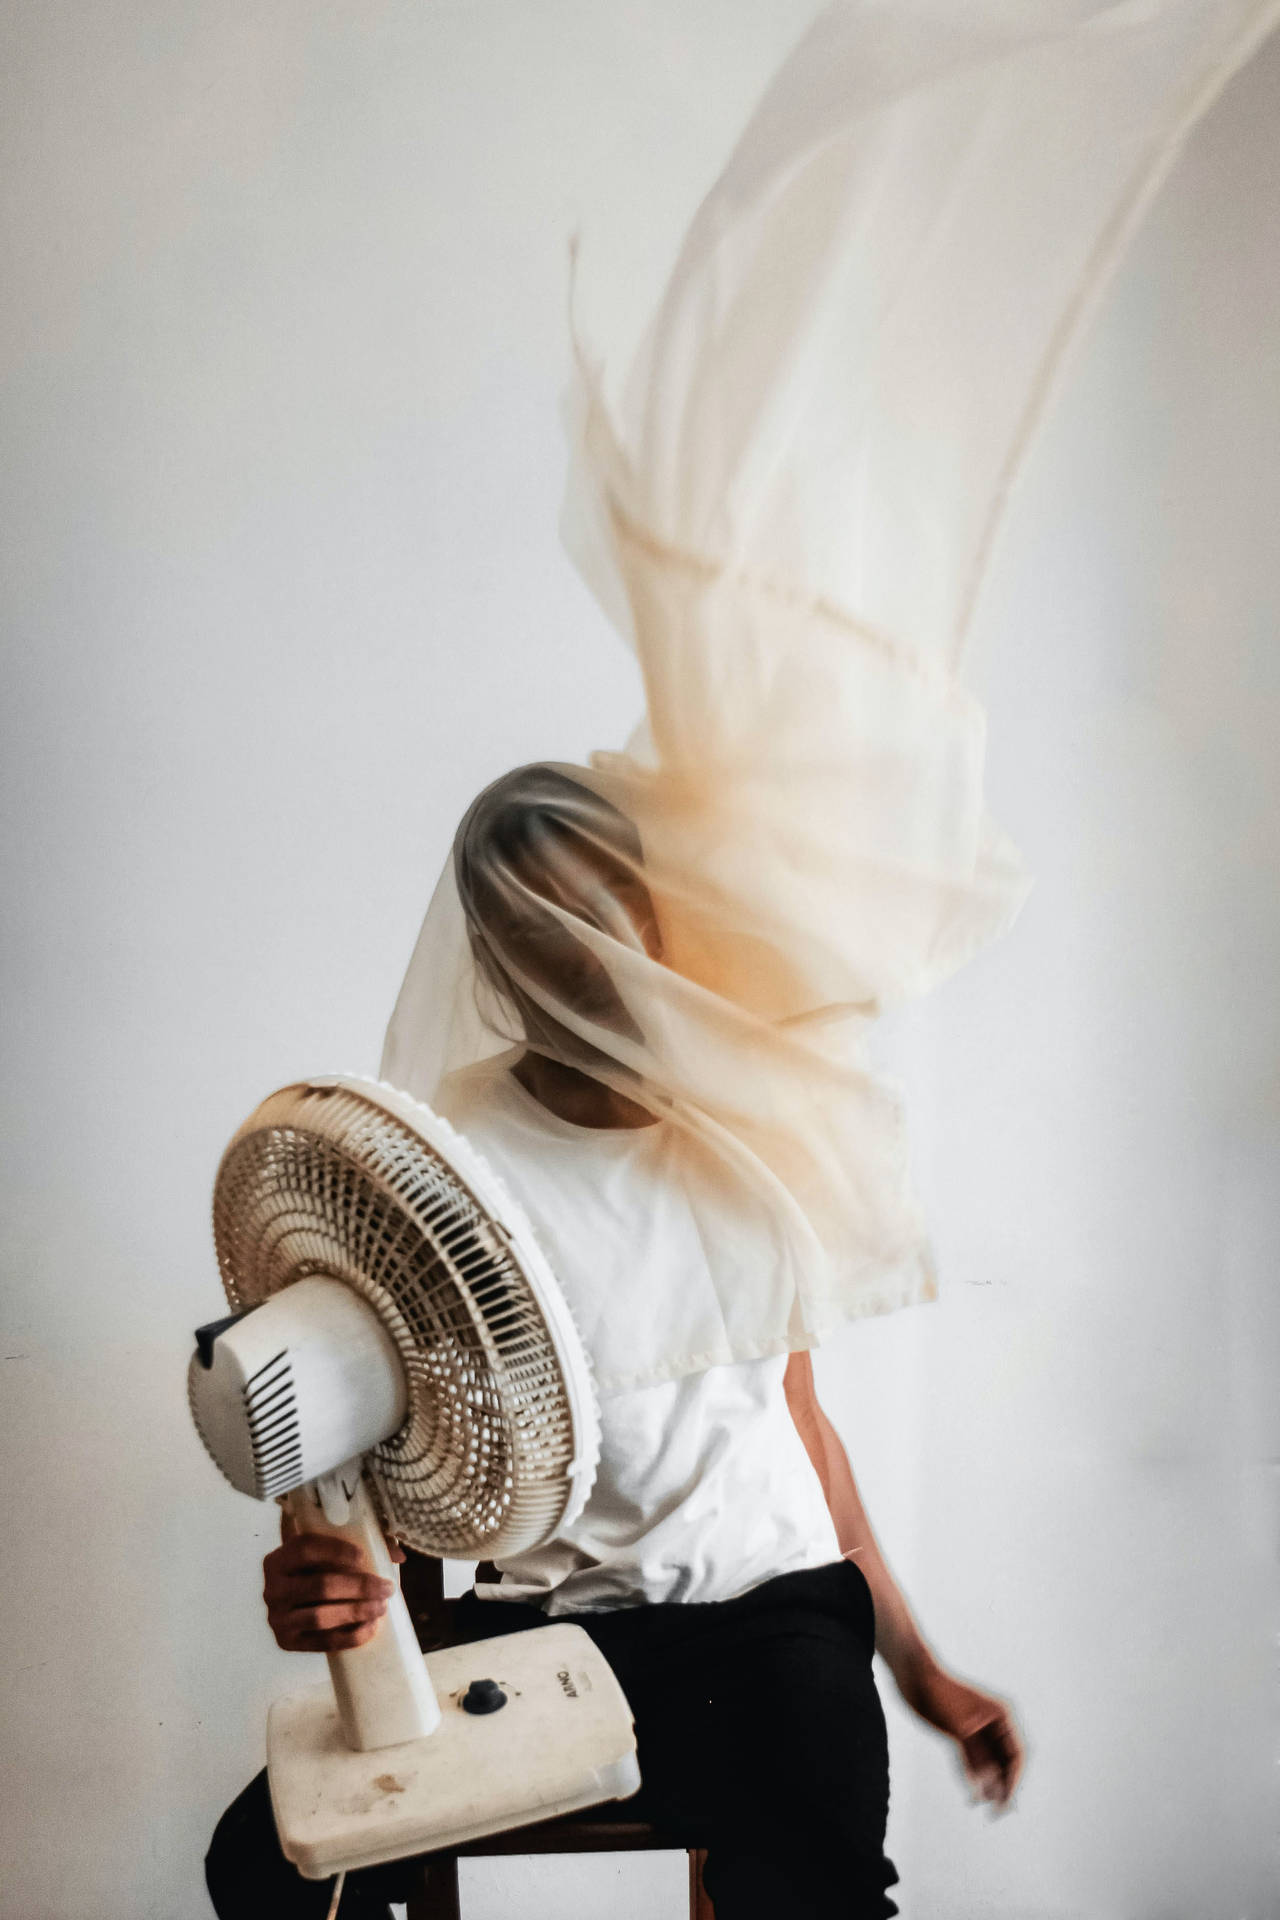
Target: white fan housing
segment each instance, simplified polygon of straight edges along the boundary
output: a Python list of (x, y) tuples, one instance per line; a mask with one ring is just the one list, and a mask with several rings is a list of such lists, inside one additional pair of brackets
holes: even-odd
[[(495, 1559), (552, 1538), (586, 1503), (599, 1455), (599, 1424), (589, 1362), (562, 1294), (523, 1213), (482, 1158), (438, 1114), (386, 1085), (353, 1077), (328, 1077), (284, 1087), (261, 1104), (229, 1143), (214, 1194), (214, 1242), (232, 1315), (200, 1329), (189, 1369), (190, 1410), (209, 1451), (232, 1485), (261, 1499), (284, 1495), (297, 1526), (356, 1539), (376, 1572), (396, 1581), (382, 1529), (431, 1556)], [(639, 1783), (630, 1710), (611, 1670), (585, 1632), (564, 1623), (423, 1658), (398, 1590), (373, 1639), (328, 1658), (333, 1685), (277, 1701), (268, 1720), (268, 1771), (283, 1851), (313, 1878), (632, 1794)]]

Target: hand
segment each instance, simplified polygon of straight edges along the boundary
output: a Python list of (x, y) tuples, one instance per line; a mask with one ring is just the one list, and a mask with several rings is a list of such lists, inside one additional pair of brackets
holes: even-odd
[[(395, 1586), (373, 1573), (359, 1547), (346, 1539), (297, 1531), (291, 1518), (282, 1513), (282, 1545), (266, 1556), (264, 1563), (264, 1593), (270, 1626), (279, 1646), (284, 1650), (332, 1653), (356, 1648), (374, 1636)], [(388, 1542), (393, 1560), (404, 1560), (403, 1550)]]
[(932, 1664), (904, 1693), (909, 1705), (930, 1724), (952, 1738), (958, 1746), (966, 1777), (975, 1791), (975, 1798), (1007, 1808), (1021, 1775), (1025, 1758), (1023, 1744), (1008, 1704), (965, 1683)]

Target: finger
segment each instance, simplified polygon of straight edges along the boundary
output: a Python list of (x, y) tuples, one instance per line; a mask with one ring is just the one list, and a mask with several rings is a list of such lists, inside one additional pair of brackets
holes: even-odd
[(269, 1618), (276, 1620), (325, 1607), (345, 1609), (354, 1616), (358, 1611), (360, 1617), (380, 1618), (387, 1612), (389, 1596), (382, 1594), (355, 1593), (334, 1595), (320, 1588), (303, 1584), (291, 1584), (265, 1589), (264, 1598)]
[(965, 1774), (971, 1788), (974, 1801), (993, 1798), (1003, 1777), (1003, 1765), (993, 1744), (984, 1734), (970, 1735), (961, 1748)]
[(1012, 1796), (1011, 1789), (1007, 1781), (1002, 1776), (999, 1777), (993, 1790), (988, 1797), (994, 1814), (1009, 1811), (1012, 1805)]
[(1018, 1750), (1007, 1760), (1002, 1770), (1002, 1802), (1006, 1804), (1010, 1801), (1020, 1780), (1024, 1764), (1024, 1758), (1020, 1745)]
[(1021, 1774), (1022, 1765), (1020, 1756), (999, 1756), (989, 1765), (981, 1769), (980, 1775), (983, 1797), (1005, 1807), (1009, 1803)]
[(283, 1571), (274, 1584), (287, 1604), (296, 1605), (348, 1599), (355, 1600), (378, 1600), (386, 1605), (395, 1589), (395, 1583), (374, 1574), (319, 1568), (307, 1568), (295, 1571)]
[(349, 1626), (353, 1620), (379, 1620), (386, 1615), (386, 1603), (377, 1599), (341, 1599), (337, 1601), (307, 1601), (297, 1606), (278, 1599), (267, 1608), (267, 1617), (275, 1634), (300, 1628), (305, 1632), (313, 1632), (322, 1626)]
[(269, 1613), (281, 1613), (328, 1603), (371, 1603), (381, 1612), (388, 1606), (395, 1591), (393, 1583), (383, 1581), (376, 1576), (313, 1570), (290, 1574), (268, 1569), (263, 1589), (263, 1597)]
[(291, 1562), (299, 1564), (327, 1564), (359, 1569), (368, 1569), (369, 1563), (363, 1549), (355, 1542), (341, 1535), (296, 1531), (279, 1551), (285, 1553)]
[(292, 1650), (307, 1652), (319, 1652), (329, 1654), (350, 1651), (370, 1641), (379, 1629), (376, 1623), (355, 1626), (323, 1633), (301, 1635)]
[(336, 1578), (364, 1585), (369, 1591), (385, 1591), (392, 1583), (376, 1573), (365, 1563), (355, 1563), (312, 1555), (301, 1559), (296, 1557), (290, 1548), (281, 1548), (264, 1560), (264, 1573), (268, 1579), (290, 1582)]
[(302, 1632), (283, 1629), (276, 1634), (277, 1645), (284, 1651), (322, 1653), (328, 1654), (347, 1651), (368, 1643), (378, 1631), (378, 1623), (358, 1623), (347, 1627), (320, 1632)]
[(355, 1625), (379, 1622), (386, 1612), (385, 1603), (366, 1601), (347, 1601), (343, 1602), (276, 1609), (272, 1617), (289, 1630), (300, 1633), (323, 1632)]
[(988, 1730), (989, 1747), (999, 1773), (999, 1798), (1006, 1803), (1020, 1778), (1024, 1762), (1024, 1749), (1016, 1727), (1009, 1718), (1000, 1718)]
[(269, 1616), (269, 1623), (278, 1644), (285, 1650), (314, 1650), (325, 1651), (348, 1644), (361, 1644), (379, 1631), (382, 1617), (366, 1619), (335, 1615), (330, 1616), (319, 1610), (303, 1610)]

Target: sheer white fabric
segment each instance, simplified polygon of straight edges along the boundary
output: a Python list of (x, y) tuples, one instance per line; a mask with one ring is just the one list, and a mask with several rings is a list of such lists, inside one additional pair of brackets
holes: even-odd
[[(478, 961), (452, 867), (438, 886), (387, 1037), (383, 1075), (431, 1100), (447, 1073), (520, 1038), (590, 1071), (669, 1120), (719, 1168), (727, 1204), (764, 1209), (777, 1250), (768, 1283), (746, 1288), (733, 1261), (719, 1274), (729, 1351), (743, 1359), (814, 1342), (839, 1320), (932, 1295), (932, 1258), (909, 1188), (901, 1102), (864, 1064), (865, 1032), (878, 1013), (932, 987), (1011, 923), (1027, 889), (1021, 861), (983, 807), (984, 715), (960, 679), (966, 636), (1009, 494), (1070, 346), (1190, 126), (1280, 16), (1278, 0), (1139, 0), (1103, 7), (1057, 1), (894, 2), (830, 7), (783, 66), (694, 220), (614, 417), (598, 370), (580, 347), (568, 412), (573, 446), (564, 533), (577, 562), (639, 656), (648, 711), (625, 751), (594, 754), (591, 769), (529, 770), (502, 795), (538, 811), (551, 836), (511, 857), (496, 840), (476, 839), (494, 945)], [(574, 997), (510, 939), (508, 922), (590, 956)], [(659, 938), (645, 946), (630, 918), (598, 910), (602, 875), (651, 903)], [(655, 1378), (689, 1370), (656, 1319), (643, 1361)], [(611, 983), (592, 1012), (587, 974)]]

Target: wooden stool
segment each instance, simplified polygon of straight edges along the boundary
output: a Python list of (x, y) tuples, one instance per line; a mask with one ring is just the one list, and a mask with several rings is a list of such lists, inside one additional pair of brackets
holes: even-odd
[[(420, 1856), (424, 1883), (407, 1904), (407, 1920), (461, 1920), (457, 1862), (461, 1858), (642, 1851), (686, 1851), (689, 1861), (689, 1920), (714, 1920), (714, 1908), (703, 1887), (702, 1872), (705, 1854), (642, 1820), (626, 1818), (625, 1803), (612, 1803), (596, 1811), (568, 1815), (478, 1839), (450, 1851)], [(445, 1599), (441, 1563), (410, 1553), (401, 1570), (403, 1589), (419, 1642), (425, 1652), (457, 1643), (453, 1602)], [(482, 1564), (477, 1570), (478, 1580), (495, 1582), (498, 1576), (494, 1568)]]

